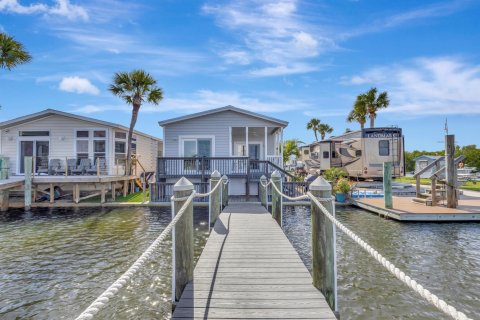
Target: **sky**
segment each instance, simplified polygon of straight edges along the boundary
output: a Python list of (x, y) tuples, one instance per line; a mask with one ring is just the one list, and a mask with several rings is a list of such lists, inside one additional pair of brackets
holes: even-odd
[(243, 0), (158, 0), (154, 1), (80, 0), (30, 1), (0, 0), (0, 32), (5, 32), (24, 44), (33, 57), (33, 61), (9, 71), (0, 68), (0, 121), (52, 108), (125, 125), (129, 125), (131, 108), (107, 90), (115, 72), (143, 69), (154, 77), (164, 92), (164, 100), (158, 105), (143, 104), (136, 129), (158, 137), (163, 136), (158, 121), (199, 111), (231, 105), (289, 121), (284, 138), (295, 138), (307, 143), (314, 140), (313, 132), (306, 130), (306, 124), (313, 116), (335, 128), (332, 135), (339, 135), (347, 129), (358, 130), (359, 124), (345, 122), (357, 95), (374, 87), (389, 94), (390, 106), (378, 113), (375, 126), (397, 126), (402, 128), (405, 136), (406, 150), (442, 150), (445, 122), (459, 145), (480, 144), (478, 131), (480, 121), (480, 1), (459, 0), (455, 1), (317, 0)]

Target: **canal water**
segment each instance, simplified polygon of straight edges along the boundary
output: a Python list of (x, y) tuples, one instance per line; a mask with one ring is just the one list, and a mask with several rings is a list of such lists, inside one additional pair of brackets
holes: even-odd
[[(0, 319), (73, 319), (127, 269), (161, 232), (169, 222), (171, 214), (169, 208), (127, 208), (125, 209), (36, 210), (29, 212), (13, 211), (0, 215)], [(475, 319), (479, 319), (480, 301), (480, 224), (458, 223), (415, 223), (403, 224), (378, 217), (357, 209), (338, 208), (337, 218), (362, 237), (392, 262), (437, 294)], [(338, 276), (340, 313), (342, 319), (447, 319), (387, 272), (346, 236), (338, 231)], [(133, 281), (99, 315), (98, 319), (165, 319), (169, 317), (171, 289), (171, 243), (169, 238)], [(284, 215), (284, 230), (307, 266), (310, 266), (310, 212), (306, 207), (286, 207)], [(195, 208), (195, 255), (199, 255), (206, 241), (208, 213), (207, 208)]]

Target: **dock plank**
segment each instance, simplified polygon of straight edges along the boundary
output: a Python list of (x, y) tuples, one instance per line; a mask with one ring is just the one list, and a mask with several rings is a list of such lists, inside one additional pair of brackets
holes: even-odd
[(276, 222), (262, 206), (253, 204), (229, 205), (219, 216), (195, 268), (193, 282), (187, 285), (174, 311), (173, 319), (336, 319), (322, 294), (313, 286), (310, 274), (295, 250)]

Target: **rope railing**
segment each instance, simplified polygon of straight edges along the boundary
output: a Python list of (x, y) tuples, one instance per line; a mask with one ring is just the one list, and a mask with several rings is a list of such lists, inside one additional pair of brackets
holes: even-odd
[(124, 273), (86, 308), (75, 320), (88, 320), (93, 318), (101, 309), (105, 307), (110, 300), (130, 281), (134, 275), (138, 273), (141, 268), (164, 241), (177, 223), (183, 216), (189, 205), (191, 205), (194, 198), (205, 197), (212, 195), (217, 190), (220, 185), (228, 183), (228, 179), (220, 179), (212, 190), (207, 193), (197, 193), (194, 189), (189, 196), (179, 198), (171, 197), (172, 202), (185, 201), (185, 202), (172, 220), (155, 240), (129, 268), (125, 273)]
[(473, 320), (467, 317), (464, 313), (459, 311), (454, 307), (450, 305), (440, 298), (426, 289), (416, 281), (407, 275), (384, 257), (376, 250), (352, 231), (340, 222), (323, 206), (321, 202), (334, 201), (335, 198), (333, 196), (326, 198), (320, 198), (312, 194), (310, 191), (305, 195), (297, 197), (290, 197), (279, 190), (277, 186), (271, 181), (266, 185), (262, 184), (265, 187), (271, 184), (280, 196), (293, 201), (306, 199), (305, 197), (309, 198), (324, 214), (331, 222), (341, 230), (350, 238), (369, 254), (379, 263), (398, 279), (436, 308), (456, 320)]

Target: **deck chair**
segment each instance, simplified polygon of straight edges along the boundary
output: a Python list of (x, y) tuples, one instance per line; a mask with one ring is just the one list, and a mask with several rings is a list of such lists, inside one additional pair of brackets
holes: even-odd
[(47, 173), (50, 175), (55, 174), (56, 170), (59, 170), (62, 166), (61, 160), (59, 159), (50, 159), (49, 161)]
[(36, 174), (40, 175), (41, 174), (49, 175), (50, 170), (49, 170), (48, 159), (41, 158), (37, 157), (37, 163), (38, 165), (36, 169)]
[(68, 174), (71, 174), (71, 171), (76, 168), (77, 160), (75, 159), (67, 159), (66, 166), (67, 167), (61, 167), (55, 171), (55, 174), (58, 175), (63, 175), (65, 174), (65, 170), (68, 170)]
[(95, 163), (91, 168), (86, 169), (86, 173), (89, 174), (93, 175), (97, 174), (97, 165), (99, 166), (100, 172), (101, 173), (105, 173), (106, 171), (106, 159), (104, 158), (96, 158)]
[(84, 174), (87, 169), (91, 168), (91, 160), (88, 158), (82, 158), (81, 160), (80, 158), (80, 163), (73, 169), (71, 170), (71, 174), (74, 175), (80, 175)]

